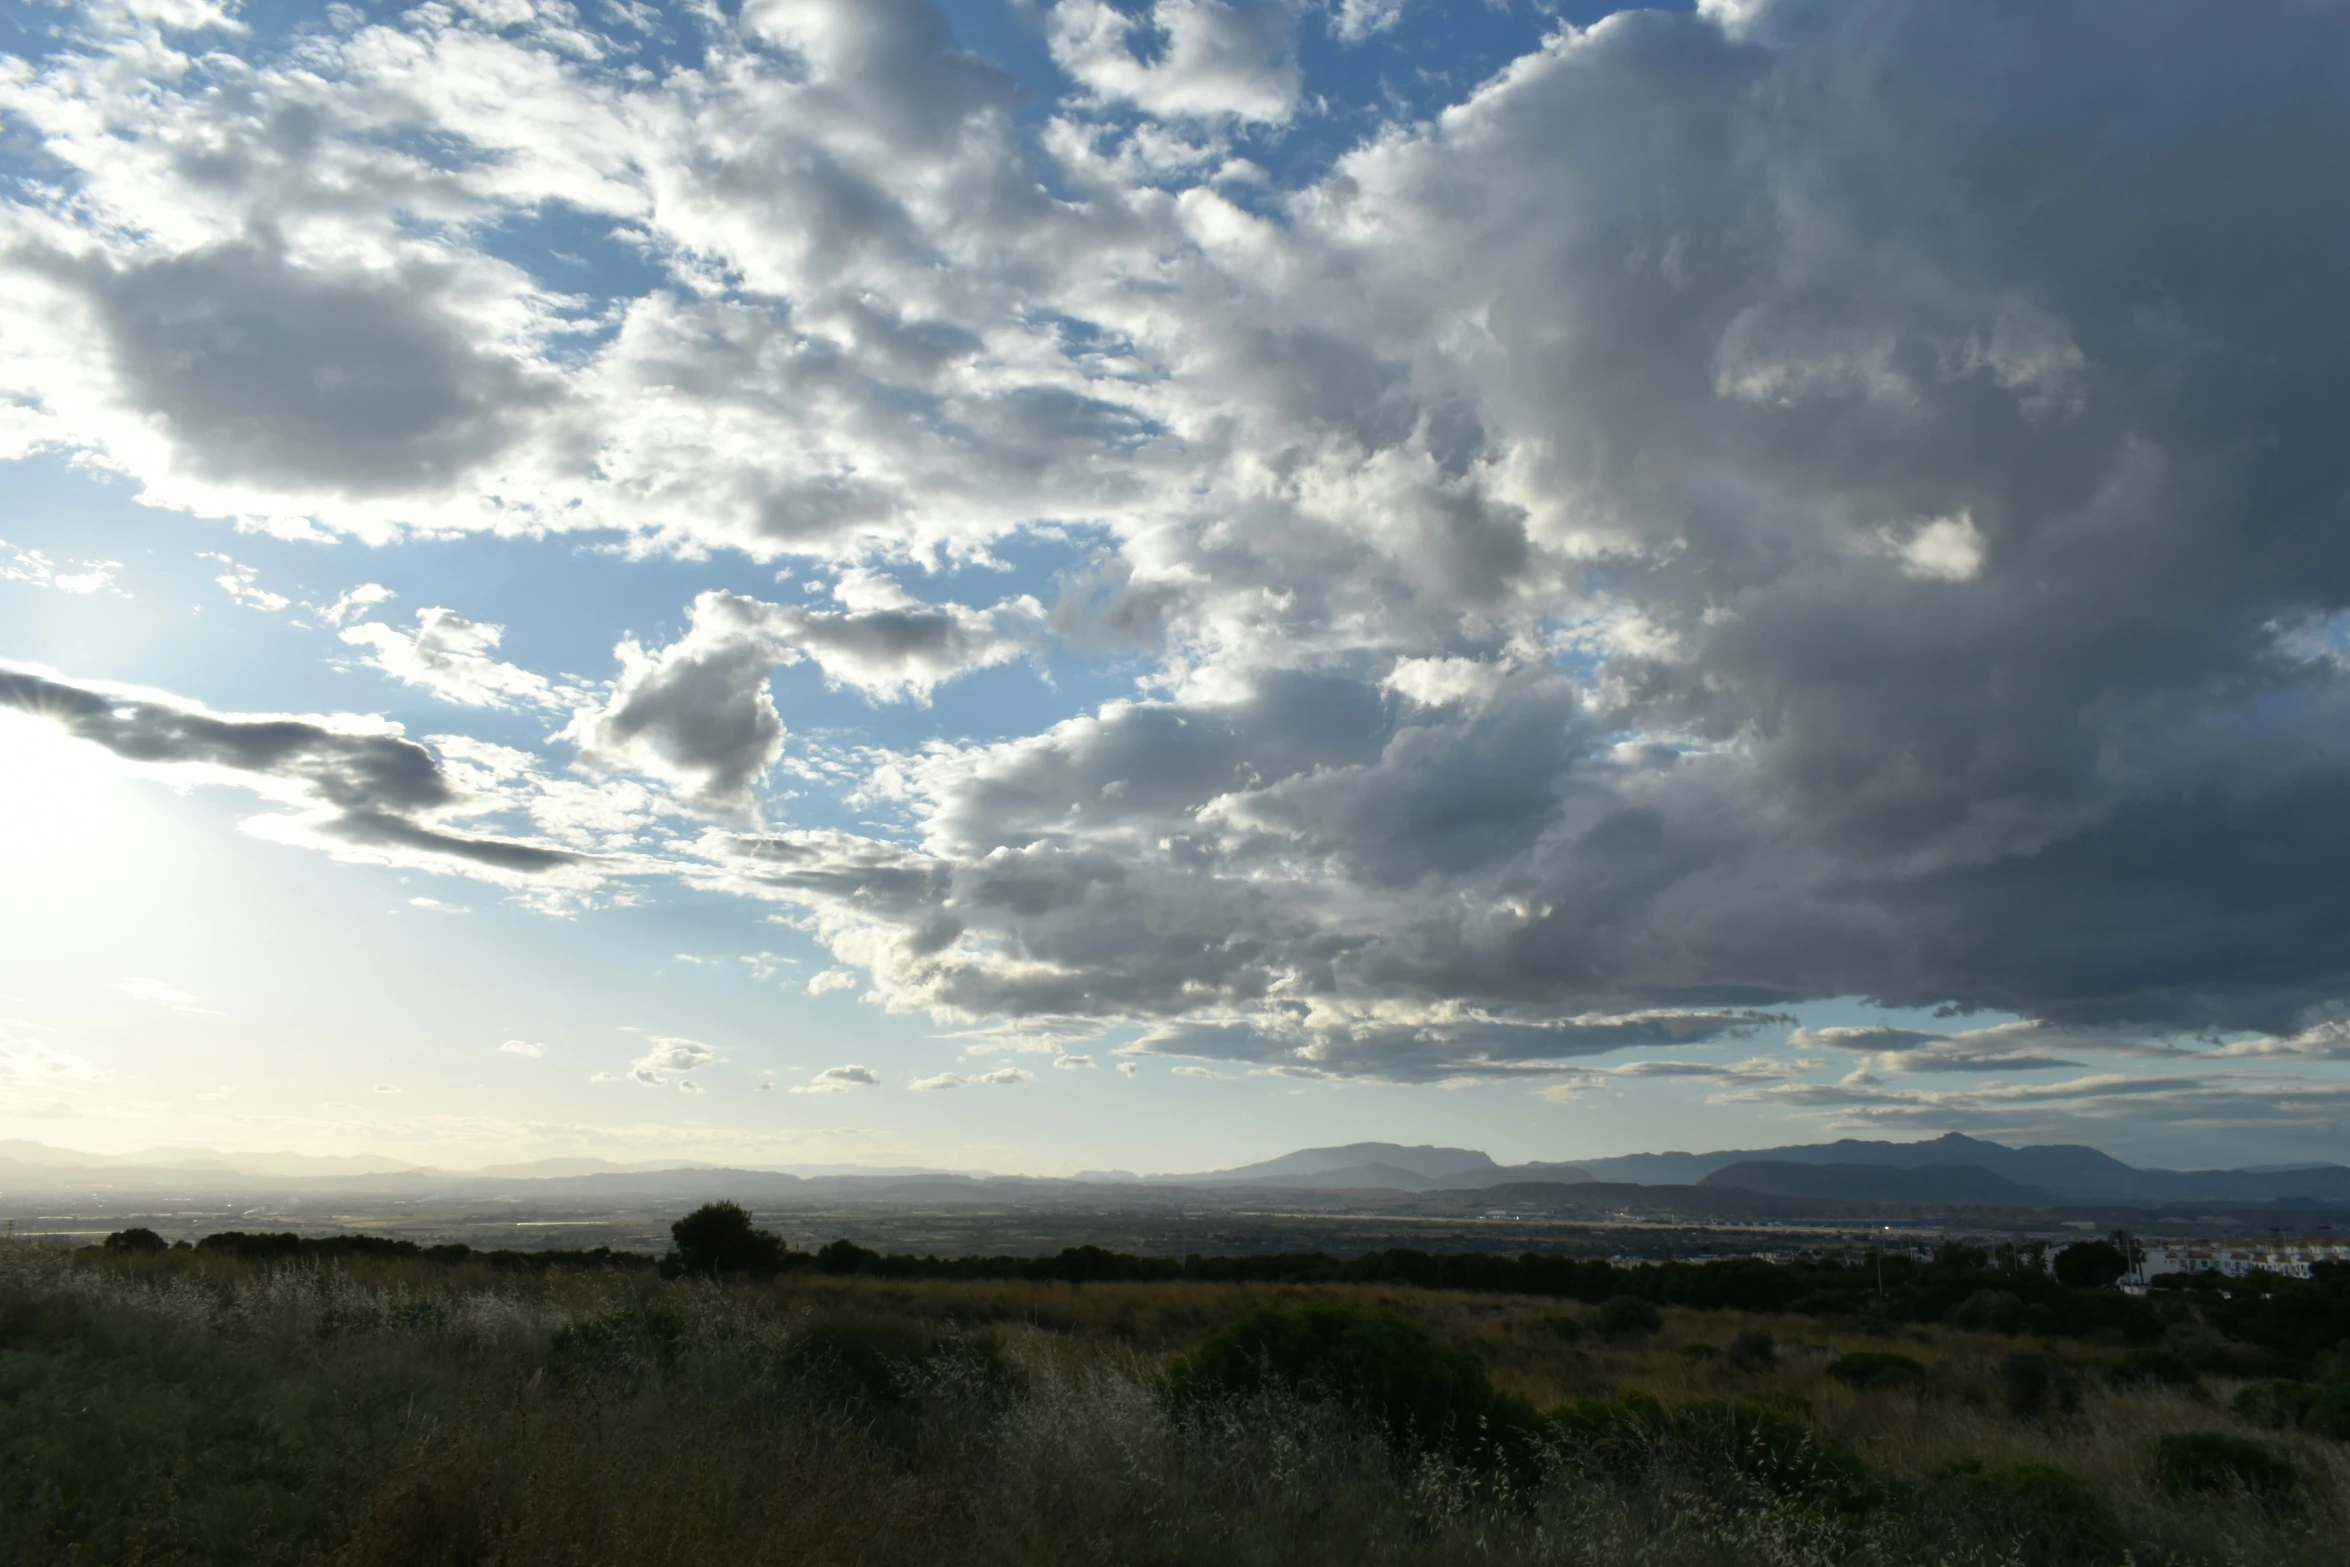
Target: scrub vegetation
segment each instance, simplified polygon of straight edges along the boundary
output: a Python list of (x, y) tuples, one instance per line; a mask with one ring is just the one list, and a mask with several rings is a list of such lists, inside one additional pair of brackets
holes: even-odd
[(1665, 1270), (1623, 1267), (1573, 1293), (1388, 1282), (1119, 1277), (1109, 1254), (1007, 1277), (972, 1264), (913, 1269), (847, 1244), (809, 1256), (761, 1246), (746, 1216), (684, 1220), (667, 1260), (577, 1254), (559, 1261), (347, 1243), (164, 1245), (139, 1237), (74, 1253), (20, 1244), (0, 1251), (0, 1559), (88, 1563), (522, 1564), (1565, 1563), (2336, 1564), (2350, 1519), (2350, 1449), (2326, 1420), (2348, 1385), (2339, 1279), (2176, 1289), (2119, 1307), (1967, 1308), (1995, 1260), (1953, 1248), (1907, 1278), (1912, 1305), (1952, 1278), (1957, 1296), (1933, 1317), (1792, 1301), (1773, 1311), (1663, 1300)]

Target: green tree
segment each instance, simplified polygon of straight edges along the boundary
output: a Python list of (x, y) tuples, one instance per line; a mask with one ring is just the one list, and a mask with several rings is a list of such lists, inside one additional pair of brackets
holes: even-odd
[(2099, 1288), (2114, 1283), (2126, 1273), (2129, 1263), (2120, 1248), (2107, 1241), (2077, 1242), (2058, 1251), (2053, 1261), (2053, 1270), (2059, 1283), (2071, 1288)]
[(786, 1244), (775, 1234), (754, 1227), (750, 1214), (737, 1203), (729, 1200), (706, 1204), (672, 1224), (673, 1255), (681, 1270), (689, 1274), (739, 1274), (765, 1278), (781, 1271), (786, 1261)]
[(133, 1227), (107, 1235), (103, 1243), (104, 1248), (111, 1252), (126, 1254), (146, 1254), (163, 1252), (169, 1249), (169, 1243), (151, 1229), (143, 1227)]

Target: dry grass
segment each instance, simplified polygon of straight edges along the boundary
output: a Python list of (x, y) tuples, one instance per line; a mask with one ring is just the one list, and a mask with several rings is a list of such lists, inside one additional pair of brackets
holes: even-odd
[[(2242, 1431), (2218, 1382), (2195, 1392), (2107, 1387), (2098, 1369), (2114, 1352), (2067, 1345), (2085, 1388), (2078, 1412), (2045, 1421), (2008, 1415), (1997, 1368), (2017, 1342), (1938, 1328), (1887, 1341), (1801, 1319), (1667, 1311), (1662, 1331), (1637, 1344), (1562, 1335), (1554, 1321), (1593, 1314), (1555, 1301), (1377, 1287), (904, 1282), (795, 1276), (761, 1286), (670, 1285), (639, 1275), (521, 1277), (408, 1262), (260, 1269), (183, 1255), (99, 1266), (20, 1248), (0, 1252), (0, 1408), (10, 1420), (0, 1548), (12, 1560), (394, 1563), (1142, 1563), (1984, 1563), (2034, 1560), (2011, 1542), (1955, 1534), (1905, 1502), (1956, 1462), (2055, 1464), (2081, 1477), (2120, 1517), (2139, 1563), (2337, 1563), (2350, 1504), (2350, 1459), (2341, 1443), (2271, 1434), (2307, 1477), (2303, 1500), (2285, 1509), (2225, 1495), (2183, 1503), (2155, 1488), (2148, 1450), (2165, 1432)], [(1517, 1482), (1395, 1452), (1332, 1406), (1270, 1400), (1182, 1415), (1156, 1392), (1167, 1361), (1255, 1308), (1313, 1300), (1395, 1313), (1478, 1355), (1500, 1389), (1540, 1406), (1641, 1392), (1672, 1406), (1726, 1398), (1785, 1410), (1865, 1460), (1891, 1500), (1861, 1517), (1751, 1494), (1664, 1451), (1636, 1480), (1595, 1478), (1563, 1451)], [(814, 1322), (865, 1324), (983, 1344), (1009, 1375), (990, 1382), (962, 1359), (932, 1359), (904, 1400), (876, 1402), (794, 1369), (793, 1350)], [(1926, 1364), (1911, 1387), (1857, 1393), (1826, 1373), (1838, 1353), (1891, 1347)], [(1717, 1352), (1750, 1326), (1778, 1336), (1775, 1368), (1738, 1372)]]

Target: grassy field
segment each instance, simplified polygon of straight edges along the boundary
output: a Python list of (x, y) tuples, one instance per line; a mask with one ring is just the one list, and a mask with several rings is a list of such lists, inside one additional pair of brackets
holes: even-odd
[[(1523, 1297), (1362, 1286), (884, 1281), (796, 1274), (764, 1283), (667, 1282), (643, 1272), (522, 1275), (419, 1262), (260, 1265), (187, 1253), (111, 1258), (18, 1247), (0, 1253), (0, 1552), (12, 1563), (761, 1563), (2181, 1563), (2340, 1564), (2350, 1517), (2350, 1445), (2305, 1431), (2257, 1428), (2229, 1413), (2238, 1384), (2224, 1375), (2125, 1382), (2121, 1349), (1920, 1327), (1868, 1334), (1803, 1317), (1667, 1310), (1652, 1331), (1603, 1336), (1597, 1309)], [(1338, 1383), (1269, 1379), (1176, 1397), (1173, 1365), (1211, 1366), (1221, 1334), (1258, 1312), (1320, 1306), (1412, 1324), (1492, 1390), (1493, 1408), (1545, 1412), (1506, 1440), (1446, 1443), (1382, 1420)], [(2163, 1442), (2197, 1432), (2255, 1442), (2283, 1468), (2263, 1468), (2238, 1448)], [(2019, 1392), (2017, 1354), (2047, 1356)]]

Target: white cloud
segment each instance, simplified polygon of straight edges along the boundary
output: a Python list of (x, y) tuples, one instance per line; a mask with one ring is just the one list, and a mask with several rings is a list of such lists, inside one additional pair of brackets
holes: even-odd
[(1332, 25), (1333, 32), (1344, 42), (1356, 43), (1393, 28), (1401, 22), (1408, 0), (1340, 0)]
[(59, 564), (41, 550), (20, 548), (0, 539), (0, 581), (16, 581), (72, 594), (91, 594), (111, 587), (123, 564), (118, 561), (86, 559)]
[(344, 643), (366, 650), (361, 662), (407, 684), (421, 687), (452, 703), (493, 708), (567, 706), (578, 694), (559, 687), (545, 677), (494, 657), (503, 635), (502, 626), (473, 621), (446, 608), (432, 607), (416, 611), (417, 628), (412, 634), (372, 620), (344, 626), (338, 634)]
[(707, 1067), (717, 1060), (717, 1053), (710, 1047), (692, 1039), (670, 1036), (647, 1036), (648, 1049), (629, 1063), (628, 1078), (652, 1086), (666, 1086), (673, 1076), (692, 1073)]
[(1956, 515), (1932, 519), (1898, 532), (1889, 530), (1883, 537), (1901, 561), (1904, 574), (1920, 580), (1956, 583), (1972, 581), (1982, 572), (1987, 544), (1970, 516), (1963, 511)]
[(879, 1083), (879, 1077), (867, 1067), (848, 1065), (823, 1069), (808, 1085), (791, 1087), (790, 1092), (802, 1095), (827, 1094), (847, 1092), (859, 1086), (873, 1086)]
[[(152, 34), (94, 29), (0, 80), (0, 114), (49, 160), (0, 212), (0, 450), (69, 452), (124, 474), (145, 500), (288, 534), (598, 533), (631, 550), (820, 559), (832, 593), (788, 604), (710, 592), (667, 646), (628, 640), (608, 699), (565, 698), (590, 783), (464, 736), (417, 744), (368, 719), (211, 714), (186, 701), (10, 675), (12, 697), (140, 765), (244, 785), (284, 805), (261, 829), (345, 854), (538, 884), (659, 873), (780, 903), (882, 1002), (958, 1028), (1139, 1025), (1154, 1051), (1286, 1071), (1418, 1081), (1541, 1073), (1619, 1048), (1675, 1049), (1755, 1026), (1686, 998), (1871, 995), (2076, 1020), (2076, 1030), (1836, 1043), (1873, 1076), (2068, 1070), (2107, 1025), (2158, 1042), (2214, 1030), (2240, 1065), (2331, 1058), (2297, 1019), (2350, 989), (2333, 918), (2343, 764), (2308, 740), (2350, 715), (2325, 632), (2345, 604), (2320, 345), (2340, 339), (2321, 151), (2350, 136), (2334, 11), (2226, 18), (2155, 7), (2118, 49), (2084, 0), (2013, 9), (1962, 30), (1930, 7), (1737, 2), (1563, 31), (1425, 122), (1385, 125), (1287, 189), (1228, 160), (1306, 104), (1294, 5), (1070, 0), (1045, 14), (1047, 44), (1084, 90), (1027, 142), (1014, 88), (925, 7), (798, 0), (708, 19), (688, 70), (570, 47), (552, 22), (497, 30), (445, 9), (151, 69)], [(888, 758), (833, 744), (867, 774), (849, 809), (886, 825), (694, 836), (673, 807), (753, 817), (789, 738), (768, 681), (795, 660), (873, 702), (929, 702), (961, 674), (1052, 650), (1132, 661), (1131, 693), (1022, 732), (952, 723)], [(401, 675), (482, 703), (548, 704), (480, 622), (377, 626), (373, 584), (321, 612)], [(512, 217), (559, 210), (626, 241), (658, 281), (591, 298), (485, 248)], [(1069, 553), (1057, 602), (927, 603), (914, 572), (986, 565), (1019, 533)], [(1351, 0), (1324, 14), (1359, 38), (1398, 10)], [(285, 607), (248, 569), (222, 560), (227, 591)], [(1991, 119), (1918, 114), (1918, 83)], [(528, 840), (461, 829), (500, 811), (531, 823)], [(2195, 234), (2263, 233), (2214, 261)]]
[(356, 617), (398, 596), (390, 589), (377, 583), (364, 583), (344, 592), (331, 603), (318, 609), (319, 616), (328, 625), (340, 627)]
[(1053, 1064), (1056, 1069), (1065, 1070), (1088, 1070), (1093, 1068), (1096, 1063), (1092, 1055), (1075, 1054), (1077, 1055), (1062, 1055), (1055, 1058)]
[(497, 1047), (500, 1052), (534, 1060), (543, 1058), (546, 1054), (545, 1047), (539, 1043), (517, 1039), (508, 1039)]
[(208, 554), (201, 557), (218, 563), (226, 568), (213, 579), (235, 602), (244, 607), (267, 613), (282, 612), (293, 602), (289, 598), (260, 586), (257, 569), (249, 565), (240, 564), (225, 555)]
[(805, 987), (811, 996), (856, 988), (857, 980), (853, 971), (841, 968), (830, 968), (812, 976)]
[(1298, 8), (1287, 0), (1154, 0), (1140, 17), (1102, 0), (1058, 0), (1046, 17), (1046, 39), (1056, 64), (1102, 99), (1129, 104), (1160, 117), (1226, 117), (1259, 122), (1285, 122), (1296, 111), (1302, 79), (1294, 53)]
[(912, 1081), (908, 1086), (915, 1091), (932, 1091), (956, 1088), (964, 1086), (967, 1080), (959, 1074), (949, 1073), (943, 1073)]

